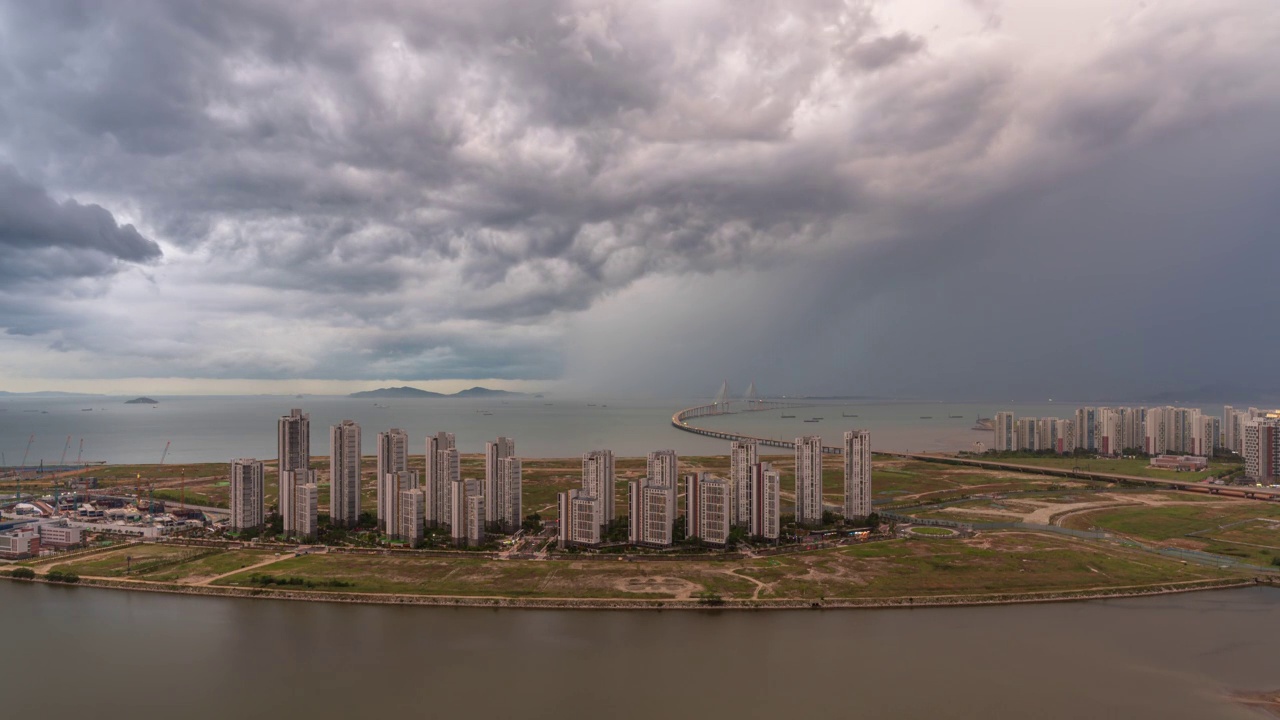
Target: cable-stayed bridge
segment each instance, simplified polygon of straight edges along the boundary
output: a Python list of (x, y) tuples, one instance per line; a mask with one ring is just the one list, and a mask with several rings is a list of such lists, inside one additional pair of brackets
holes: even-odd
[[(764, 446), (794, 448), (794, 442), (770, 438), (758, 437), (740, 433), (735, 433), (713, 430), (690, 424), (691, 419), (729, 414), (806, 407), (812, 405), (793, 401), (762, 399), (758, 397), (754, 382), (750, 382), (742, 398), (732, 398), (727, 380), (722, 383), (720, 390), (712, 403), (680, 410), (672, 416), (672, 425), (680, 430), (709, 437), (732, 441), (751, 441)], [(827, 454), (842, 454), (841, 447), (823, 446), (823, 452)]]

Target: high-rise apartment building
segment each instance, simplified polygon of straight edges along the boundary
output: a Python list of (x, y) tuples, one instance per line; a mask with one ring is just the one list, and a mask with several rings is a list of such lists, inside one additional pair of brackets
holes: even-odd
[(425, 523), (433, 527), (443, 527), (451, 525), (451, 516), (452, 504), (450, 494), (453, 482), (460, 479), (460, 461), (454, 433), (440, 432), (426, 438)]
[(356, 526), (360, 512), (361, 472), (361, 457), (362, 439), (360, 426), (350, 419), (330, 427), (330, 521), (336, 527), (352, 528)]
[(486, 443), (485, 473), (483, 493), (486, 500), (486, 521), (491, 528), (502, 528), (508, 525), (506, 512), (508, 507), (506, 483), (502, 473), (502, 462), (515, 455), (514, 441), (510, 438), (500, 436), (494, 441)]
[(1091, 452), (1097, 452), (1099, 445), (1098, 438), (1101, 429), (1098, 408), (1092, 407), (1082, 407), (1077, 409), (1073, 426), (1075, 430), (1075, 443), (1076, 449), (1081, 449)]
[(749, 527), (752, 504), (750, 474), (750, 467), (759, 461), (757, 445), (754, 441), (733, 441), (731, 445), (730, 468), (731, 491), (733, 496), (732, 510), (733, 526)]
[(424, 516), (425, 494), (420, 488), (401, 491), (397, 509), (397, 517), (392, 535), (397, 539), (415, 547), (424, 540)]
[(749, 473), (752, 504), (749, 531), (752, 536), (773, 540), (780, 539), (780, 515), (781, 511), (780, 488), (780, 474), (767, 462), (759, 462), (750, 466)]
[(632, 544), (656, 547), (667, 547), (672, 545), (677, 508), (678, 486), (664, 484), (646, 477), (629, 483), (629, 530), (628, 539)]
[(521, 527), (523, 517), (522, 494), (522, 462), (520, 458), (512, 456), (503, 459), (498, 462), (498, 496), (495, 502), (499, 504), (498, 525), (506, 532), (513, 532)]
[(1038, 419), (1031, 417), (1023, 417), (1016, 420), (1016, 446), (1018, 450), (1033, 452), (1039, 450)]
[(687, 536), (711, 545), (724, 546), (728, 540), (731, 524), (730, 514), (732, 499), (730, 483), (709, 473), (688, 474), (686, 482), (686, 520)]
[(676, 451), (667, 449), (648, 453), (646, 465), (646, 475), (650, 481), (665, 486), (674, 487), (678, 485), (679, 478), (678, 471), (678, 457)]
[(1212, 457), (1220, 447), (1220, 437), (1221, 421), (1216, 416), (1200, 414), (1196, 417), (1193, 438), (1194, 450), (1190, 454), (1208, 457)]
[(310, 482), (297, 482), (297, 477), (301, 475), (304, 471), (298, 470), (291, 473), (295, 475), (295, 484), (293, 508), (294, 516), (294, 530), (293, 534), (298, 540), (311, 541), (316, 539), (318, 530), (318, 486), (314, 481), (315, 471), (305, 471), (310, 476)]
[(1260, 483), (1273, 484), (1280, 478), (1280, 411), (1244, 421), (1243, 430), (1243, 454), (1245, 462), (1245, 473), (1248, 478)]
[(594, 450), (583, 455), (582, 495), (595, 498), (599, 506), (594, 514), (595, 519), (601, 526), (600, 536), (605, 537), (609, 524), (615, 519), (615, 460), (611, 450)]
[(816, 525), (822, 522), (824, 509), (823, 496), (823, 467), (822, 438), (818, 436), (807, 436), (796, 439), (795, 445), (796, 487), (795, 522), (801, 525)]
[(452, 523), (450, 524), (453, 542), (458, 545), (481, 545), (485, 538), (485, 499), (483, 495), (483, 483), (478, 479), (468, 478), (452, 481), (450, 495)]
[(292, 535), (296, 532), (295, 521), (297, 516), (293, 509), (296, 487), (293, 483), (302, 478), (294, 471), (302, 471), (304, 476), (310, 465), (310, 439), (309, 416), (300, 409), (292, 409), (290, 415), (282, 416), (278, 422), (278, 472), (279, 512), (283, 521), (283, 530), (286, 535)]
[(558, 493), (559, 523), (558, 544), (562, 549), (571, 545), (586, 546), (599, 545), (604, 537), (601, 533), (602, 524), (596, 514), (600, 507), (599, 499), (585, 494), (581, 489), (573, 489)]
[(264, 463), (258, 460), (241, 458), (232, 461), (230, 473), (230, 492), (231, 528), (238, 531), (262, 528), (265, 518), (264, 475)]
[(1012, 452), (1018, 448), (1016, 422), (1014, 413), (1005, 411), (997, 412), (994, 419), (994, 435), (992, 449), (997, 452)]
[[(378, 433), (377, 440), (375, 473), (376, 489), (377, 518), (379, 530), (388, 534), (394, 534), (398, 515), (399, 491), (395, 487), (400, 484), (397, 474), (408, 471), (409, 449), (409, 434), (402, 429), (394, 428)], [(418, 484), (415, 477), (414, 488)], [(400, 489), (413, 489), (406, 487)]]
[(872, 461), (870, 435), (868, 430), (844, 432), (844, 515), (847, 521), (861, 521), (872, 514)]
[(419, 477), (417, 471), (403, 470), (384, 474), (379, 480), (378, 487), (380, 520), (379, 525), (387, 535), (395, 536), (401, 512), (400, 505), (404, 492), (419, 489)]

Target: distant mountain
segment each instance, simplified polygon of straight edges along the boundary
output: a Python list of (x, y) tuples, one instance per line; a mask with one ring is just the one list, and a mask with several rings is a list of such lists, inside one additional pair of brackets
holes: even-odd
[(491, 389), (477, 386), (452, 394), (445, 394), (404, 386), (352, 393), (347, 397), (376, 399), (389, 398), (441, 398), (445, 397), (466, 398), (487, 398), (523, 396), (523, 393)]
[(140, 397), (125, 401), (125, 404), (148, 404), (153, 405), (160, 404), (157, 400), (146, 397)]
[(493, 389), (477, 386), (454, 393), (451, 397), (470, 398), (512, 397), (514, 397), (526, 395), (523, 393)]
[(355, 398), (432, 398), (445, 397), (444, 394), (404, 386), (400, 387), (382, 388), (374, 390), (351, 393), (348, 397)]

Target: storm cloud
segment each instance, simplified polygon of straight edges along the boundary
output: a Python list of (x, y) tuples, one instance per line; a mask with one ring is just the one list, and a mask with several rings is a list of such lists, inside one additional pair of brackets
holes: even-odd
[[(1095, 271), (1109, 256), (1184, 279), (1189, 239), (1157, 214), (1136, 218), (1118, 206), (1127, 187), (1152, 186), (1146, 202), (1177, 198), (1177, 209), (1212, 208), (1279, 175), (1271, 160), (1217, 183), (1184, 182), (1162, 195), (1159, 184), (1232, 156), (1220, 128), (1235, 127), (1273, 151), (1264, 128), (1279, 116), (1280, 10), (1264, 1), (1063, 4), (1039, 19), (1011, 5), (860, 1), (631, 3), (613, 2), (312, 2), (6, 3), (0, 12), (0, 247), (6, 255), (0, 283), (67, 280), (40, 302), (6, 307), (0, 357), (35, 354), (14, 373), (50, 377), (120, 377), (557, 380), (604, 388), (643, 378), (628, 390), (684, 391), (740, 370), (776, 391), (919, 393), (982, 386), (991, 392), (1034, 392), (1034, 374), (1024, 368), (1007, 377), (914, 363), (920, 344), (888, 330), (910, 324), (944, 335), (958, 357), (984, 363), (998, 335), (943, 332), (1000, 310), (1001, 304), (939, 301), (937, 290), (980, 277), (982, 298), (999, 297), (994, 266), (1009, 279), (1046, 275), (1040, 286), (1112, 297), (1115, 313), (1073, 331), (1114, 345), (1130, 361), (1144, 355), (1143, 336), (1114, 337), (1114, 323), (1165, 331), (1142, 303), (1148, 288)], [(1239, 240), (1273, 220), (1273, 185), (1217, 227), (1244, 267), (1271, 256), (1264, 246)], [(1132, 179), (1109, 197), (1079, 191), (1118, 174)], [(1087, 30), (1063, 46), (1055, 13), (1068, 14)], [(1044, 357), (1033, 332), (1009, 359)], [(651, 352), (668, 344), (636, 333), (639, 328), (684, 342), (679, 351)], [(1205, 365), (1203, 358), (1157, 378), (1171, 384)], [(1068, 392), (1092, 382), (1086, 373), (1063, 372)], [(1232, 264), (1223, 264), (1207, 282), (1229, 282)], [(1076, 327), (1066, 298), (1057, 321)], [(1113, 217), (1109, 231), (1081, 221)], [(773, 351), (759, 338), (788, 338)], [(1203, 152), (1171, 153), (1189, 141)]]

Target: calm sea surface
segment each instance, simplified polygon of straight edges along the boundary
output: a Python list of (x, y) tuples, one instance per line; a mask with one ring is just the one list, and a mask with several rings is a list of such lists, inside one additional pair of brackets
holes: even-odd
[[(611, 448), (618, 456), (641, 456), (653, 449), (673, 448), (682, 454), (726, 454), (727, 443), (679, 431), (670, 426), (671, 413), (710, 399), (633, 400), (609, 399), (574, 401), (530, 398), (509, 400), (411, 399), (361, 400), (334, 396), (159, 397), (160, 405), (127, 405), (124, 398), (0, 398), (0, 446), (5, 466), (20, 465), (29, 437), (35, 435), (27, 465), (58, 464), (69, 435), (73, 440), (66, 461), (74, 461), (84, 438), (84, 459), (121, 463), (158, 463), (167, 441), (172, 445), (166, 462), (224, 462), (237, 457), (271, 458), (276, 455), (276, 419), (296, 406), (311, 414), (313, 455), (328, 454), (328, 426), (349, 418), (362, 424), (365, 453), (373, 454), (377, 432), (394, 427), (405, 429), (415, 441), (415, 452), (422, 452), (422, 438), (438, 431), (455, 432), (462, 452), (483, 452), (485, 442), (501, 434), (515, 438), (519, 455), (527, 457), (567, 457), (597, 448)], [(793, 440), (800, 435), (821, 434), (828, 444), (838, 444), (845, 429), (869, 428), (877, 448), (893, 450), (971, 450), (976, 442), (991, 443), (992, 433), (970, 430), (978, 414), (989, 417), (1002, 408), (1025, 415), (1066, 417), (1074, 412), (1074, 404), (1010, 405), (883, 402), (823, 405), (792, 410), (744, 413), (701, 419), (701, 425)], [(821, 423), (804, 423), (804, 419), (822, 416)], [(1221, 413), (1221, 407), (1208, 407), (1206, 412)]]
[(1222, 699), (1225, 689), (1266, 690), (1280, 687), (1280, 590), (1250, 589), (1133, 600), (1005, 607), (833, 612), (590, 612), (407, 608), (189, 597), (0, 582), (0, 604), (7, 616), (0, 703), (6, 718), (367, 718), (373, 717), (588, 718), (988, 718), (1204, 720), (1259, 717)]

